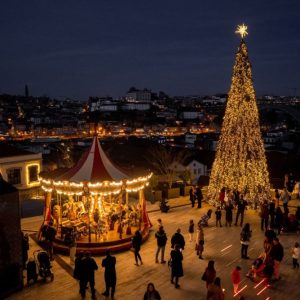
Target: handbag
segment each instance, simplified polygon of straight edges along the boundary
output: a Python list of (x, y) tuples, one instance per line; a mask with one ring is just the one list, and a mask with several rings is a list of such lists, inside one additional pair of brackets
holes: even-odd
[(202, 276), (201, 278), (203, 281), (207, 281), (207, 278), (206, 271), (205, 271)]

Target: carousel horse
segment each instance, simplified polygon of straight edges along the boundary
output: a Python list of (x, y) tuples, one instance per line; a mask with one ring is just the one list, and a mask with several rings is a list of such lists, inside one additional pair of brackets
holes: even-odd
[(61, 210), (59, 205), (54, 205), (53, 207), (53, 211), (52, 215), (54, 220), (55, 225), (58, 226), (59, 223), (60, 225), (61, 221)]

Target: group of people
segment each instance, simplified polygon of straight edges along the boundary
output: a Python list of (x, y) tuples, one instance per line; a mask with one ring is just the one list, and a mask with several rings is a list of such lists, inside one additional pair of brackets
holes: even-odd
[(196, 200), (197, 202), (197, 208), (201, 208), (202, 206), (203, 195), (200, 186), (194, 187), (196, 186), (191, 186), (190, 190), (189, 191), (189, 195), (192, 206), (193, 207), (195, 206)]
[[(94, 260), (89, 252), (80, 252), (75, 261), (75, 266), (73, 275), (75, 279), (79, 280), (79, 284), (80, 288), (79, 292), (81, 295), (82, 299), (84, 299), (86, 295), (86, 291), (88, 284), (91, 291), (92, 299), (96, 299), (95, 290), (95, 271), (98, 270), (98, 266), (95, 260)], [(106, 250), (106, 257), (102, 261), (102, 267), (105, 268), (104, 276), (106, 289), (102, 294), (107, 297), (111, 294), (111, 299), (115, 299), (114, 298), (116, 283), (116, 271), (115, 267), (116, 263), (116, 258), (110, 254), (110, 250)]]

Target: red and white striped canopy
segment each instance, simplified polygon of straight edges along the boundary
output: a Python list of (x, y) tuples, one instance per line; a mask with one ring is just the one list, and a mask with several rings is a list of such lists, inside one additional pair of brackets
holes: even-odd
[(95, 136), (93, 140), (92, 144), (90, 148), (79, 161), (77, 164), (61, 176), (60, 175), (59, 180), (73, 182), (77, 183), (84, 182), (90, 182), (92, 183), (106, 181), (118, 181), (126, 179), (129, 179), (129, 176), (124, 173), (115, 166), (113, 164), (109, 159), (103, 150), (101, 146), (97, 137)]

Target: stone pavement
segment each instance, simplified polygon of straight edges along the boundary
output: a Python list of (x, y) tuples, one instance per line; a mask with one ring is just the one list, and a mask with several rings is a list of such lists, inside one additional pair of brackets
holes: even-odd
[[(169, 204), (173, 207), (166, 215), (156, 211), (157, 204), (147, 206), (153, 212), (149, 214), (154, 227), (149, 239), (142, 246), (141, 255), (145, 264), (138, 267), (134, 265), (134, 257), (130, 251), (116, 254), (117, 262), (117, 282), (116, 299), (142, 299), (148, 282), (153, 282), (164, 300), (195, 299), (206, 299), (206, 292), (205, 283), (200, 279), (209, 259), (214, 259), (218, 276), (222, 277), (222, 285), (226, 290), (226, 300), (233, 299), (232, 288), (230, 281), (230, 275), (233, 268), (237, 265), (242, 266), (242, 282), (241, 287), (247, 286), (243, 292), (247, 300), (256, 299), (280, 300), (285, 298), (290, 299), (300, 299), (300, 271), (292, 269), (290, 249), (296, 240), (300, 243), (300, 236), (293, 234), (280, 235), (280, 240), (285, 249), (285, 256), (281, 266), (281, 273), (282, 279), (270, 288), (263, 290), (263, 283), (257, 287), (249, 280), (245, 276), (253, 261), (262, 250), (263, 234), (259, 227), (258, 213), (250, 210), (246, 212), (245, 221), (251, 223), (253, 235), (249, 248), (250, 260), (241, 260), (239, 239), (241, 227), (219, 228), (214, 227), (214, 213), (209, 227), (205, 229), (205, 241), (204, 260), (199, 260), (194, 251), (195, 244), (188, 241), (188, 224), (190, 219), (194, 219), (195, 223), (210, 207), (205, 203), (203, 208), (199, 209), (188, 207), (188, 198), (180, 198), (175, 200), (170, 200)], [(44, 283), (40, 282), (24, 289), (8, 298), (13, 300), (36, 299), (40, 300), (45, 299), (80, 299), (78, 284), (69, 274), (70, 269), (68, 257), (59, 255), (53, 265), (53, 270), (55, 274), (54, 282)], [(184, 277), (180, 279), (181, 288), (177, 290), (170, 283), (170, 272), (167, 265), (155, 264), (156, 241), (154, 237), (157, 218), (161, 218), (169, 238), (166, 250), (166, 259), (169, 259), (171, 235), (175, 232), (177, 226), (181, 228), (186, 240), (186, 248), (183, 252), (184, 258)], [(97, 299), (106, 299), (101, 294), (104, 289), (103, 271), (101, 266), (102, 257), (96, 257), (99, 269), (96, 273), (96, 279)], [(22, 225), (24, 229), (36, 230), (40, 224), (37, 220), (23, 220)], [(31, 240), (31, 252), (38, 247), (35, 243)], [(261, 295), (255, 295), (261, 291)], [(87, 299), (91, 298), (89, 293)]]

